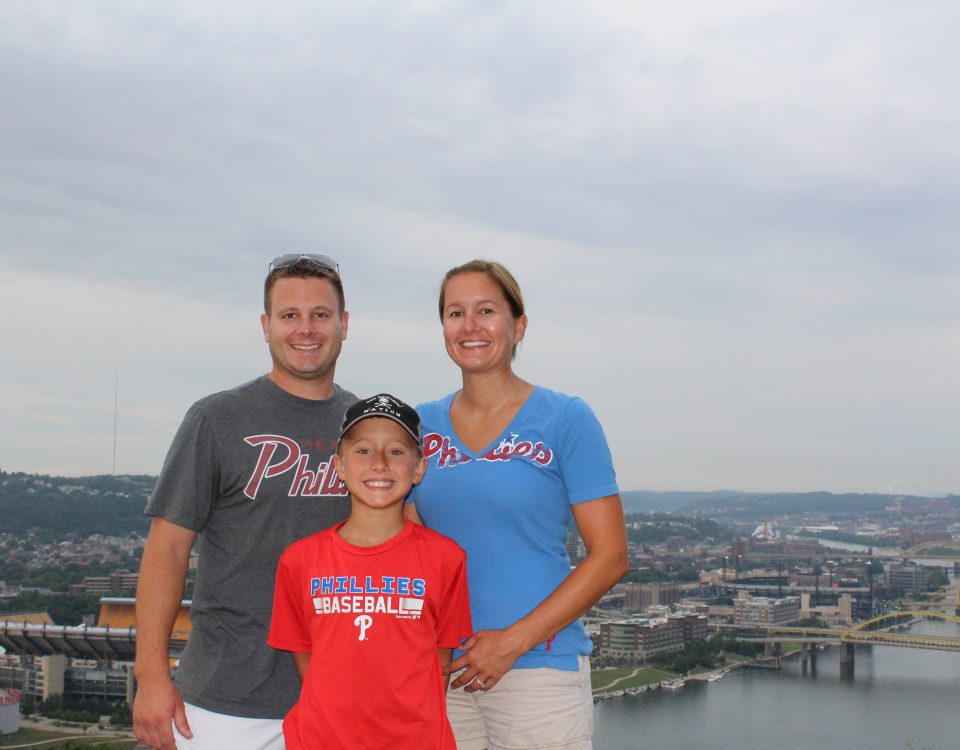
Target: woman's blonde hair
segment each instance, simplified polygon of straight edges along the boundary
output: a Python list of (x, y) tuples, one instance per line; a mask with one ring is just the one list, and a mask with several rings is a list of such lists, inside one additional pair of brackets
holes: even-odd
[(500, 263), (478, 259), (474, 259), (464, 264), (451, 269), (446, 273), (440, 287), (439, 300), (439, 316), (442, 323), (444, 318), (445, 296), (445, 288), (449, 280), (456, 276), (467, 273), (484, 273), (499, 285), (515, 320), (525, 314), (525, 308), (521, 291), (515, 277)]

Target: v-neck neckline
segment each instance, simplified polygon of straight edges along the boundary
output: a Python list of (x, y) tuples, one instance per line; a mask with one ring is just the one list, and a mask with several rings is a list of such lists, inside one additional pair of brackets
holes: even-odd
[(534, 397), (540, 391), (540, 386), (535, 385), (519, 408), (498, 435), (487, 445), (478, 451), (471, 449), (459, 434), (454, 424), (452, 416), (452, 408), (454, 400), (461, 390), (456, 391), (451, 398), (446, 410), (446, 415), (451, 431), (457, 442), (462, 452), (474, 459), (487, 454), (500, 444), (503, 440), (505, 435), (509, 433), (512, 427)]

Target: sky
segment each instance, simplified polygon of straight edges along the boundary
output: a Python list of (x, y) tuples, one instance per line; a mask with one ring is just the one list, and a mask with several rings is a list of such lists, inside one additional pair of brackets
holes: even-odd
[(459, 386), (459, 373), (444, 353), (435, 300), (444, 271), (475, 257), (501, 261), (517, 276), (531, 320), (515, 368), (521, 378), (586, 399), (605, 426), (621, 489), (876, 492), (935, 495), (960, 491), (960, 206), (960, 60), (955, 53), (960, 7), (954, 2), (732, 0), (676, 3), (548, 0), (338, 2), (1, 0), (0, 10), (0, 314), (0, 470), (72, 475), (157, 472), (184, 411), (201, 396), (246, 382), (270, 368), (259, 322), (263, 279), (270, 258), (291, 251), (323, 252), (340, 262), (351, 321), (336, 380), (360, 396), (387, 390), (415, 403), (440, 397)]

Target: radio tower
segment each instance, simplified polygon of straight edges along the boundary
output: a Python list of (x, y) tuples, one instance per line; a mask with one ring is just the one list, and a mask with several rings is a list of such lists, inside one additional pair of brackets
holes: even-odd
[(115, 382), (114, 405), (113, 438), (112, 475), (116, 476), (117, 437), (118, 411), (118, 371), (115, 371)]

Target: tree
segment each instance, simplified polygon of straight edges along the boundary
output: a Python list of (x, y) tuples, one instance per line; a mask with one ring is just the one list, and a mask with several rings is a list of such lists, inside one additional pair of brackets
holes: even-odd
[(937, 567), (931, 569), (928, 575), (926, 586), (926, 591), (933, 591), (944, 588), (950, 584), (950, 581), (949, 577), (943, 568)]
[(110, 715), (110, 724), (114, 727), (127, 727), (132, 726), (132, 713), (130, 707), (125, 705), (113, 711)]
[(21, 711), (24, 715), (28, 715), (34, 712), (35, 708), (35, 700), (33, 695), (24, 693), (21, 698)]
[(63, 625), (77, 625), (81, 624), (85, 615), (95, 615), (99, 610), (99, 595), (91, 594), (85, 594), (78, 596), (40, 594), (36, 592), (24, 592), (13, 598), (0, 602), (0, 613), (19, 612), (47, 612), (55, 623)]

